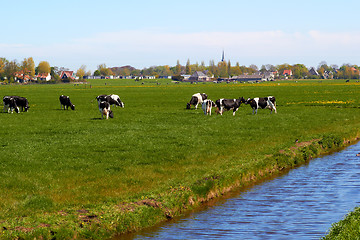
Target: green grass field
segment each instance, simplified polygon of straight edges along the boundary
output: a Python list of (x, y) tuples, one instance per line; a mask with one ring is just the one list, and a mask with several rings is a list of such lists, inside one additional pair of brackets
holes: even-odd
[[(360, 83), (353, 82), (347, 83), (343, 80), (307, 81), (284, 81), (255, 84), (201, 84), (175, 84), (167, 80), (140, 83), (132, 80), (94, 80), (85, 85), (64, 84), (50, 85), (10, 85), (0, 86), (0, 96), (15, 95), (27, 97), (30, 104), (29, 112), (17, 114), (0, 113), (0, 228), (0, 238), (35, 236), (67, 238), (101, 238), (151, 225), (166, 218), (159, 212), (166, 212), (168, 217), (179, 214), (189, 207), (184, 203), (198, 200), (218, 188), (229, 187), (242, 180), (247, 174), (269, 169), (267, 161), (270, 156), (295, 145), (295, 141), (304, 142), (330, 135), (348, 139), (359, 136), (360, 118)], [(222, 115), (205, 116), (201, 110), (185, 110), (186, 104), (195, 92), (206, 92), (211, 100), (222, 98), (255, 97), (276, 96), (278, 114), (270, 114), (269, 110), (259, 110), (257, 115), (253, 115), (250, 106), (242, 105), (234, 117), (230, 111)], [(125, 104), (125, 108), (113, 108), (114, 119), (102, 120), (94, 97), (101, 94), (118, 94)], [(61, 94), (69, 95), (77, 110), (60, 110), (59, 98)]]

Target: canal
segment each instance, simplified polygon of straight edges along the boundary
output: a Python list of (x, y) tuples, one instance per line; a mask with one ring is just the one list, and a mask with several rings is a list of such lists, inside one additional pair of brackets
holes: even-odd
[(190, 214), (182, 218), (176, 219), (151, 229), (124, 237), (128, 239), (262, 239), (319, 239), (324, 236), (334, 222), (338, 222), (350, 211), (360, 204), (360, 157), (356, 156), (360, 151), (360, 142), (339, 152), (314, 159), (307, 164), (290, 171), (287, 174), (254, 186), (246, 191), (238, 192), (227, 199), (223, 199), (201, 211)]

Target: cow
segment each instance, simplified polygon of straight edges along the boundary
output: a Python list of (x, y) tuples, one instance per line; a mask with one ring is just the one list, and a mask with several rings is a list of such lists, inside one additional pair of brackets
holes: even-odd
[(27, 112), (30, 107), (29, 108), (29, 104), (27, 98), (23, 97), (16, 97), (15, 99), (17, 106), (21, 108), (21, 111), (23, 111)]
[(198, 104), (202, 104), (202, 102), (208, 98), (207, 94), (203, 93), (195, 93), (197, 94), (193, 94), (189, 103), (187, 103), (187, 105), (186, 109), (190, 109), (191, 105), (194, 105), (196, 110), (198, 105)]
[(69, 106), (72, 110), (75, 110), (75, 105), (71, 103), (70, 98), (69, 96), (62, 95), (59, 97), (61, 108), (61, 109), (68, 110)]
[(110, 108), (110, 103), (106, 101), (103, 101), (99, 103), (99, 110), (101, 113), (102, 114), (101, 117), (103, 120), (103, 116), (106, 115), (106, 119), (111, 118), (113, 118), (113, 113)]
[(202, 109), (205, 115), (211, 115), (212, 106), (213, 107), (215, 107), (216, 106), (214, 102), (213, 101), (209, 99), (205, 99), (202, 104)]
[(3, 112), (9, 112), (10, 110), (9, 106), (10, 104), (10, 100), (11, 96), (4, 96), (3, 99)]
[[(5, 112), (5, 110), (13, 112), (14, 108), (16, 112), (19, 113), (19, 106), (21, 109), (21, 111), (23, 111), (27, 112), (29, 108), (29, 104), (27, 99), (25, 97), (15, 96), (5, 96), (4, 95), (3, 100), (4, 105), (3, 112)], [(15, 103), (11, 103), (11, 99), (14, 99)]]
[(220, 115), (222, 115), (224, 111), (224, 109), (227, 110), (233, 109), (233, 116), (235, 116), (236, 111), (237, 111), (241, 104), (241, 103), (245, 103), (245, 99), (242, 97), (241, 97), (237, 99), (217, 99), (215, 103), (218, 109), (217, 110)]
[(257, 110), (260, 108), (262, 109), (266, 109), (266, 108), (271, 110), (270, 113), (272, 113), (273, 109), (277, 114), (276, 105), (276, 101), (275, 97), (271, 96), (267, 96), (269, 97), (259, 98), (249, 98), (247, 99), (245, 104), (250, 104), (250, 105), (253, 110), (253, 114), (257, 114)]
[(19, 113), (19, 107), (17, 106), (16, 99), (15, 97), (19, 97), (17, 96), (4, 96), (3, 99), (4, 109), (3, 107), (3, 112), (5, 112), (5, 108), (7, 112), (10, 113), (10, 112), (13, 113), (14, 109), (16, 113)]
[(99, 105), (102, 101), (105, 101), (109, 103), (111, 105), (119, 106), (123, 108), (124, 108), (124, 103), (121, 101), (119, 96), (114, 94), (110, 94), (112, 95), (100, 95), (96, 97), (96, 98), (98, 102)]

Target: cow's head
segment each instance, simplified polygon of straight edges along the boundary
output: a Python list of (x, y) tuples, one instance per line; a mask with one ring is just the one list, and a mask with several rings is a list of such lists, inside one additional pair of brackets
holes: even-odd
[(246, 101), (243, 97), (239, 97), (240, 102), (241, 103), (239, 104), (244, 103), (245, 105)]
[(244, 103), (246, 104), (250, 104), (250, 103), (252, 99), (250, 97), (246, 100), (245, 101)]
[(70, 106), (72, 110), (75, 110), (75, 105), (73, 104)]
[(121, 108), (124, 108), (124, 103), (119, 99), (121, 98), (118, 99), (119, 105)]
[(209, 96), (205, 93), (201, 93), (203, 94), (200, 94), (202, 98), (202, 100), (206, 100), (208, 97)]
[(190, 109), (191, 104), (189, 103), (187, 103), (186, 108), (186, 109)]
[(114, 117), (113, 112), (112, 110), (109, 110), (109, 117), (112, 118)]

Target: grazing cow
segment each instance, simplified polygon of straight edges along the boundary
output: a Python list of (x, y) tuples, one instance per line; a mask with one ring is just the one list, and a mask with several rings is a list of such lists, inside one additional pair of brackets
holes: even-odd
[(271, 110), (271, 114), (274, 109), (275, 113), (277, 113), (276, 106), (276, 101), (275, 97), (271, 96), (267, 96), (269, 97), (261, 98), (252, 98), (254, 99), (248, 98), (248, 99), (245, 104), (250, 104), (250, 105), (253, 110), (253, 114), (257, 114), (257, 111), (260, 107), (261, 109), (265, 109), (267, 108)]
[(10, 100), (12, 96), (4, 96), (3, 99), (3, 112), (9, 112), (10, 110), (9, 106), (10, 104)]
[(19, 96), (4, 96), (3, 98), (3, 102), (4, 106), (3, 110), (5, 113), (5, 108), (7, 112), (9, 113), (11, 112), (12, 114), (14, 110), (14, 108), (16, 113), (19, 113), (19, 109), (16, 102), (16, 98), (14, 98)]
[(96, 98), (98, 102), (99, 105), (102, 101), (105, 101), (109, 103), (111, 105), (119, 106), (123, 108), (124, 108), (124, 103), (121, 101), (119, 96), (114, 94), (110, 94), (112, 95), (100, 95), (96, 97)]
[(102, 115), (102, 118), (103, 120), (103, 116), (106, 115), (106, 119), (111, 118), (113, 118), (113, 113), (110, 109), (110, 103), (106, 102), (107, 101), (103, 101), (99, 103), (99, 111), (100, 111)]
[(213, 107), (215, 107), (216, 106), (214, 102), (213, 101), (209, 99), (205, 99), (202, 104), (202, 109), (205, 115), (211, 115), (212, 106)]
[[(23, 111), (27, 112), (29, 108), (29, 104), (27, 99), (25, 97), (13, 96), (5, 96), (4, 95), (3, 100), (4, 105), (3, 112), (8, 111), (9, 113), (10, 109), (12, 113), (15, 108), (15, 110), (18, 114), (19, 112), (19, 106), (21, 109), (21, 111)], [(12, 98), (15, 102), (16, 103), (12, 102)]]
[(219, 113), (222, 115), (224, 111), (224, 109), (228, 111), (228, 110), (233, 109), (233, 116), (235, 116), (236, 111), (237, 111), (241, 104), (241, 103), (245, 103), (245, 100), (242, 96), (241, 98), (235, 99), (217, 99), (215, 103), (218, 109), (218, 113)]
[(19, 97), (15, 98), (15, 99), (17, 106), (21, 108), (21, 111), (23, 111), (27, 112), (30, 107), (29, 108), (29, 104), (27, 98), (23, 97)]
[(61, 95), (59, 98), (61, 106), (61, 110), (63, 107), (65, 111), (65, 107), (67, 111), (69, 107), (73, 110), (75, 110), (75, 105), (71, 103), (69, 96)]
[(203, 101), (207, 99), (208, 95), (204, 93), (200, 94), (202, 93), (195, 93), (197, 94), (193, 94), (189, 103), (187, 103), (187, 105), (186, 109), (190, 109), (191, 105), (194, 105), (196, 110), (198, 105), (198, 104), (202, 104)]

